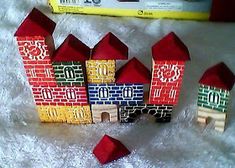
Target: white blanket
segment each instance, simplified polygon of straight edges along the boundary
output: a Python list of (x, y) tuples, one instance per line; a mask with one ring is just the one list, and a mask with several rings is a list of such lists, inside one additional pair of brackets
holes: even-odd
[[(130, 155), (106, 165), (105, 167), (126, 167), (130, 168), (165, 167), (235, 167), (235, 99), (231, 97), (229, 118), (226, 131), (222, 134), (214, 131), (212, 123), (205, 127), (199, 126), (196, 122), (196, 118), (198, 81), (205, 70), (209, 67), (221, 61), (225, 62), (235, 74), (235, 23), (215, 23), (191, 21), (169, 20), (152, 20), (132, 18), (109, 17), (63, 14), (52, 14), (45, 0), (0, 0), (0, 7), (0, 107), (0, 167), (6, 168), (49, 167), (77, 167), (85, 168), (101, 166), (92, 153), (92, 149), (105, 133), (122, 141), (131, 151)], [(16, 42), (13, 36), (17, 28), (33, 7), (37, 7), (58, 24), (53, 36), (57, 48), (70, 32), (92, 48), (107, 32), (111, 31), (130, 47), (130, 57), (136, 56), (147, 66), (151, 69), (151, 46), (171, 31), (175, 32), (189, 48), (191, 55), (191, 62), (187, 63), (182, 90), (178, 106), (174, 109), (171, 123), (162, 124), (153, 122), (150, 118), (143, 117), (134, 124), (105, 123), (92, 125), (44, 124), (39, 122), (32, 95), (26, 76), (21, 57), (17, 48)], [(235, 96), (235, 89), (232, 89), (232, 96)], [(126, 62), (118, 62), (118, 67)]]

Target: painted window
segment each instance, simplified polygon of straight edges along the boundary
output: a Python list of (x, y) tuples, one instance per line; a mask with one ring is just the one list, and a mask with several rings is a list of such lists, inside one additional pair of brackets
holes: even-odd
[(109, 96), (108, 91), (109, 93), (108, 88), (103, 87), (99, 89), (99, 98), (108, 98)]
[(42, 89), (42, 94), (44, 99), (52, 99), (52, 93), (50, 89)]
[(84, 108), (79, 109), (77, 108), (73, 110), (73, 114), (75, 119), (80, 119), (85, 118), (85, 112)]
[(51, 73), (50, 69), (45, 69), (46, 78), (47, 77), (51, 77)]
[(211, 91), (210, 93), (209, 91), (208, 98), (208, 102), (212, 104), (218, 105), (220, 102), (220, 94), (217, 92), (215, 92)]
[(33, 68), (29, 70), (29, 72), (32, 78), (33, 77), (37, 77), (36, 73), (35, 68)]
[(51, 118), (57, 117), (58, 115), (57, 110), (55, 108), (51, 108), (51, 107), (47, 109), (47, 115)]
[(104, 76), (108, 75), (108, 66), (104, 64), (100, 64), (98, 67), (98, 73), (100, 76)]
[(132, 98), (133, 96), (133, 88), (131, 87), (125, 87), (123, 90), (123, 97), (126, 98)]
[(76, 99), (76, 94), (74, 89), (67, 89), (66, 92), (67, 99)]
[(154, 92), (154, 97), (160, 97), (162, 89), (155, 89)]
[(176, 96), (176, 93), (177, 91), (173, 89), (171, 89), (169, 93), (169, 98), (173, 98), (173, 100)]
[(64, 70), (65, 78), (68, 79), (74, 79), (75, 77), (75, 72), (73, 68), (71, 67), (65, 67)]

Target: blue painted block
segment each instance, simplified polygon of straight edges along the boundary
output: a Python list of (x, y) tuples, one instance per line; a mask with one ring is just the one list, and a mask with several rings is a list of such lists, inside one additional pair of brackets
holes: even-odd
[(96, 104), (104, 104), (104, 102), (102, 101), (97, 101)]
[(91, 101), (99, 101), (99, 98), (91, 97), (88, 99)]

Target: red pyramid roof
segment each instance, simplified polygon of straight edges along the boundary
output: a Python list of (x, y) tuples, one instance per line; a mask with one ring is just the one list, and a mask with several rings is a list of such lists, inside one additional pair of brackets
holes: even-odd
[(127, 155), (130, 154), (130, 151), (118, 140), (111, 137), (107, 135), (104, 135), (103, 137), (93, 150), (93, 153), (97, 158), (100, 162), (101, 164), (105, 164), (118, 159)]
[(56, 25), (56, 23), (54, 22), (41, 12), (38, 9), (34, 8), (25, 19), (22, 23), (18, 29), (15, 34), (15, 36), (44, 36), (52, 35)]
[(190, 60), (190, 55), (188, 49), (185, 45), (174, 32), (171, 32), (163, 38), (152, 47), (152, 51), (153, 59), (159, 61), (164, 61), (162, 60), (171, 61), (186, 61)]
[(110, 31), (107, 35), (96, 44), (92, 51), (92, 54), (91, 59), (96, 60), (124, 60), (128, 59), (128, 47), (122, 42), (113, 34)]
[(199, 82), (201, 84), (212, 86), (218, 88), (224, 89), (227, 90), (231, 90), (233, 86), (235, 81), (235, 77), (232, 71), (222, 62), (218, 64), (206, 70), (206, 71), (201, 78)]
[(116, 83), (124, 83), (128, 84), (130, 83), (137, 84), (141, 84), (150, 83), (151, 77), (150, 71), (137, 59), (134, 57), (129, 61), (122, 67), (117, 71), (116, 76)]
[(69, 62), (74, 61), (83, 62), (89, 59), (90, 55), (90, 48), (83, 43), (74, 36), (71, 34), (68, 35), (68, 36), (61, 45), (55, 52), (52, 59), (53, 62)]

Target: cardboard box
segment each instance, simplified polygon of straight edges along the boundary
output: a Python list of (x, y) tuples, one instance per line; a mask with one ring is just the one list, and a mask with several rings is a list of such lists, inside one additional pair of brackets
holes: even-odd
[(212, 0), (49, 0), (49, 5), (51, 6), (54, 13), (68, 13), (91, 14), (105, 15), (116, 16), (129, 16), (149, 18), (166, 18), (179, 19), (202, 20), (208, 20), (210, 16), (211, 7), (212, 3)]

